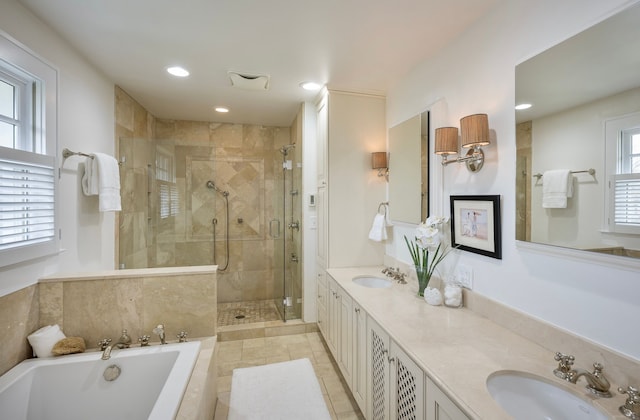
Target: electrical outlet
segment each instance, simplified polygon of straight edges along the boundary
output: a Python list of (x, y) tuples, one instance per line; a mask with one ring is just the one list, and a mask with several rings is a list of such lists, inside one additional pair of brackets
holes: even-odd
[(473, 281), (473, 271), (471, 267), (466, 265), (460, 264), (456, 270), (456, 278), (457, 282), (461, 284), (464, 287), (468, 289), (472, 289)]

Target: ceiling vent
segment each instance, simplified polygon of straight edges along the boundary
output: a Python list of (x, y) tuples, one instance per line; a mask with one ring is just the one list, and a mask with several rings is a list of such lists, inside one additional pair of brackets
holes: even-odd
[(266, 75), (259, 75), (243, 74), (231, 71), (228, 72), (228, 73), (232, 86), (238, 88), (248, 90), (260, 91), (264, 91), (268, 90), (269, 86), (269, 82), (270, 78)]

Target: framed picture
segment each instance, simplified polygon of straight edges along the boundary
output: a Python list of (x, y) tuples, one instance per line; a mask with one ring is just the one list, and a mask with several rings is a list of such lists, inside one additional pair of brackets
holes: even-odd
[(452, 247), (498, 259), (501, 259), (501, 238), (500, 195), (487, 195), (485, 196), (450, 196), (451, 224), (451, 235)]

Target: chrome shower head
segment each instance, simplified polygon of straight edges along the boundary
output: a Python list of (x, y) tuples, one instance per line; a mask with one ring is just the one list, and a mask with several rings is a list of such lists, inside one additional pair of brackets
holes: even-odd
[(212, 189), (220, 193), (225, 197), (226, 197), (230, 194), (228, 193), (230, 192), (222, 190), (216, 186), (214, 182), (210, 180), (206, 183), (207, 188)]
[(288, 153), (290, 149), (295, 148), (295, 143), (293, 144), (283, 145), (279, 150), (285, 157)]

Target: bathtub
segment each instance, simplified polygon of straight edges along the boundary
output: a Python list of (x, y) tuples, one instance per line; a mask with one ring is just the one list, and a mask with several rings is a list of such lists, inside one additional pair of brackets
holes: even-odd
[[(108, 420), (173, 419), (176, 415), (196, 361), (200, 347), (200, 341), (117, 350), (113, 350), (109, 360), (101, 360), (101, 352), (94, 352), (50, 358), (24, 360), (0, 378), (0, 419), (15, 420)], [(113, 364), (120, 368), (120, 375), (114, 381), (107, 381), (103, 375)], [(118, 370), (110, 368), (108, 374)]]

